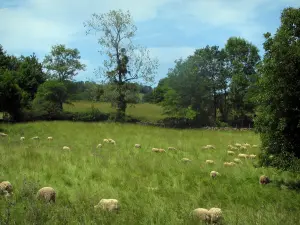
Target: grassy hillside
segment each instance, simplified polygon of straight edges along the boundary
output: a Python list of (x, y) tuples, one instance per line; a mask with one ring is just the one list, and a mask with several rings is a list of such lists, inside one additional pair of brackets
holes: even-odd
[[(1, 126), (9, 136), (0, 139), (0, 181), (9, 180), (14, 186), (13, 204), (10, 208), (10, 224), (58, 224), (148, 224), (174, 225), (187, 224), (194, 224), (188, 215), (192, 210), (199, 207), (207, 208), (218, 207), (222, 209), (225, 220), (224, 224), (256, 225), (281, 225), (298, 224), (300, 219), (300, 195), (294, 191), (280, 189), (271, 184), (264, 186), (258, 184), (259, 175), (266, 174), (273, 180), (284, 176), (288, 178), (291, 174), (283, 173), (270, 169), (253, 167), (253, 160), (244, 160), (243, 164), (230, 168), (224, 168), (223, 161), (231, 161), (234, 157), (226, 154), (226, 146), (235, 142), (255, 144), (259, 144), (259, 137), (252, 132), (193, 130), (175, 130), (134, 125), (124, 125), (100, 123), (46, 122), (33, 123)], [(57, 200), (55, 204), (45, 205), (36, 201), (34, 195), (42, 186), (52, 186), (57, 192)], [(96, 211), (92, 208), (103, 198), (115, 198), (119, 200), (121, 208), (119, 214)], [(3, 220), (7, 217), (7, 202), (2, 198), (0, 202), (0, 224), (4, 224)], [(150, 150), (154, 147), (167, 149), (168, 146), (174, 146), (179, 150), (162, 153), (155, 153)], [(97, 144), (102, 142), (103, 138), (113, 138), (117, 145), (104, 144), (103, 149), (96, 149)], [(208, 175), (212, 169), (220, 172), (221, 176), (213, 179)], [(202, 150), (201, 146), (211, 144), (216, 146), (216, 150)], [(215, 159), (216, 165), (205, 165), (205, 159)], [(193, 161), (186, 164), (180, 161), (185, 156)], [(142, 149), (135, 149), (133, 145), (140, 142)], [(61, 149), (65, 145), (71, 148), (70, 152)], [(37, 134), (41, 140), (29, 139)], [(20, 142), (20, 136), (26, 136), (25, 142)], [(47, 136), (53, 136), (53, 142), (47, 140)], [(250, 149), (249, 153), (257, 153), (257, 149)], [(149, 187), (158, 188), (150, 191)]]
[[(155, 122), (156, 121), (164, 118), (166, 116), (162, 115), (163, 112), (161, 107), (157, 105), (153, 104), (146, 103), (144, 104), (140, 104), (132, 105), (134, 106), (129, 105), (126, 112), (128, 116), (129, 115), (139, 119)], [(64, 104), (64, 109), (65, 111), (78, 112), (87, 111), (91, 109), (92, 105), (96, 108), (103, 112), (109, 113), (110, 112), (115, 112), (115, 109), (111, 107), (111, 103), (101, 102), (95, 102), (95, 103), (87, 101), (76, 101), (78, 102), (73, 102), (73, 105)]]

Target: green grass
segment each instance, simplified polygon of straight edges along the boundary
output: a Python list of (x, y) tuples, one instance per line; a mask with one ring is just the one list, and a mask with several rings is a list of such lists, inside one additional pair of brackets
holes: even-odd
[[(195, 224), (188, 215), (192, 210), (199, 207), (207, 208), (221, 207), (224, 217), (224, 224), (257, 225), (292, 225), (299, 224), (300, 194), (294, 191), (280, 189), (271, 184), (264, 186), (258, 184), (259, 175), (266, 174), (272, 179), (293, 176), (288, 173), (281, 173), (276, 170), (264, 168), (254, 168), (252, 160), (245, 160), (243, 164), (232, 168), (223, 168), (223, 162), (232, 160), (233, 156), (226, 155), (226, 146), (235, 142), (255, 144), (260, 144), (259, 137), (251, 132), (195, 130), (176, 130), (141, 126), (129, 124), (124, 125), (107, 123), (39, 122), (13, 125), (1, 125), (9, 137), (0, 139), (0, 180), (8, 180), (14, 185), (14, 195), (12, 199), (13, 204), (10, 208), (10, 224), (115, 224), (133, 225), (142, 224), (148, 225), (153, 224), (170, 225)], [(42, 186), (52, 186), (57, 192), (57, 200), (55, 204), (43, 205), (35, 200), (34, 195)], [(119, 214), (103, 212), (95, 212), (93, 207), (103, 198), (115, 198), (119, 200), (121, 208)], [(150, 150), (154, 147), (165, 148), (169, 146), (177, 147), (178, 151), (168, 151), (164, 153), (154, 153)], [(96, 149), (96, 145), (106, 138), (113, 138), (117, 145), (104, 145), (102, 149)], [(7, 202), (2, 198), (0, 202), (0, 213), (2, 219), (6, 217)], [(217, 170), (222, 176), (212, 180), (209, 175), (211, 170)], [(202, 150), (201, 145), (212, 144), (216, 146), (216, 150)], [(206, 159), (215, 159), (216, 165), (204, 165)], [(180, 162), (183, 157), (191, 158), (192, 162), (187, 164)], [(132, 147), (139, 142), (143, 147), (139, 150)], [(73, 149), (69, 152), (61, 150), (66, 145)], [(19, 136), (25, 136), (26, 140), (21, 144)], [(147, 187), (158, 187), (157, 191), (148, 190)], [(29, 139), (37, 134), (41, 140)], [(53, 142), (47, 141), (47, 136), (53, 136)], [(250, 153), (258, 153), (253, 148)]]
[[(164, 118), (166, 116), (162, 115), (163, 111), (161, 107), (157, 105), (153, 104), (146, 103), (142, 104), (128, 105), (126, 112), (127, 114), (136, 118), (148, 121), (154, 122)], [(115, 112), (115, 109), (111, 107), (111, 104), (106, 102), (97, 102), (93, 103), (88, 101), (77, 101), (72, 103), (74, 104), (72, 105), (65, 104), (64, 107), (64, 111), (77, 112), (82, 112), (87, 111), (91, 109), (92, 105), (96, 108), (103, 112), (107, 113), (111, 112)]]

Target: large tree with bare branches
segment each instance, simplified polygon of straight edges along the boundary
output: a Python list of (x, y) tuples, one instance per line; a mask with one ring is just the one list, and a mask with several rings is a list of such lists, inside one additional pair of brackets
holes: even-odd
[(101, 45), (101, 49), (99, 52), (107, 56), (102, 66), (97, 71), (99, 74), (115, 87), (114, 92), (116, 95), (115, 100), (117, 111), (116, 120), (121, 121), (124, 119), (127, 106), (126, 94), (132, 85), (130, 85), (131, 81), (141, 79), (147, 83), (153, 82), (158, 66), (158, 59), (151, 59), (149, 55), (149, 50), (138, 45), (133, 44), (132, 40), (136, 33), (137, 29), (133, 22), (131, 15), (129, 11), (125, 12), (121, 10), (112, 10), (107, 13), (101, 14), (92, 14), (92, 18), (84, 23), (84, 25), (87, 29), (87, 34), (101, 34), (97, 42)]

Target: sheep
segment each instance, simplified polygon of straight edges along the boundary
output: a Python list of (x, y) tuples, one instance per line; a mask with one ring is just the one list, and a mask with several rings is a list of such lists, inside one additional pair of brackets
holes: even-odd
[(20, 137), (20, 141), (24, 141), (25, 139), (25, 137)]
[(212, 208), (208, 210), (210, 217), (210, 221), (211, 223), (215, 223), (219, 222), (222, 218), (222, 210), (219, 208)]
[(193, 217), (203, 221), (205, 222), (209, 222), (210, 220), (210, 214), (208, 210), (204, 208), (196, 208), (198, 209), (194, 209), (191, 213)]
[(0, 184), (0, 193), (7, 195), (10, 195), (12, 193), (13, 189), (13, 187), (9, 181), (2, 181)]
[(159, 152), (159, 149), (157, 148), (152, 148), (152, 151), (155, 152)]
[(0, 136), (3, 137), (7, 137), (8, 135), (2, 132), (0, 132)]
[(257, 145), (252, 145), (252, 148), (257, 148), (259, 146)]
[(51, 200), (54, 204), (56, 200), (56, 194), (55, 190), (51, 187), (44, 187), (39, 190), (38, 189), (37, 196), (36, 194), (37, 199), (44, 200), (46, 202), (51, 202)]
[(241, 147), (242, 145), (239, 143), (235, 143), (236, 148), (237, 147)]
[(227, 151), (228, 155), (234, 155), (236, 153), (232, 151)]
[(113, 211), (118, 211), (120, 209), (118, 200), (114, 199), (101, 199), (99, 203), (95, 206), (94, 207), (95, 209), (100, 208), (104, 210)]
[(247, 143), (244, 143), (243, 146), (247, 147), (245, 148), (251, 147), (251, 145)]
[(212, 160), (206, 160), (206, 162), (205, 160), (206, 164), (212, 164), (216, 163)]
[(207, 146), (203, 146), (202, 149), (214, 149), (216, 148), (212, 145), (205, 145)]
[(216, 178), (214, 177), (221, 175), (219, 173), (215, 171), (211, 171), (210, 174), (211, 177), (214, 178)]
[(70, 147), (66, 146), (63, 146), (63, 150), (71, 150)]
[(176, 148), (174, 147), (168, 147), (168, 150), (176, 150)]
[(39, 137), (37, 136), (30, 138), (33, 140), (39, 140)]
[(96, 148), (101, 148), (102, 146), (101, 142), (100, 144), (98, 144)]
[(244, 159), (248, 158), (248, 155), (246, 154), (238, 154), (238, 157), (241, 158), (246, 158)]
[(259, 179), (259, 183), (262, 184), (266, 184), (270, 183), (270, 179), (265, 175), (261, 175)]
[(224, 166), (232, 166), (237, 165), (233, 162), (224, 162)]
[(242, 162), (239, 158), (235, 158), (232, 160), (236, 163), (242, 163)]
[(103, 139), (104, 144), (105, 143), (109, 143), (110, 141), (107, 139)]
[(47, 137), (47, 140), (52, 141), (53, 139), (53, 137), (49, 136), (51, 137)]
[(162, 152), (166, 152), (165, 149), (160, 149), (157, 151)]
[(111, 139), (108, 139), (109, 143), (116, 144), (115, 140)]
[(243, 146), (239, 146), (241, 147), (238, 149), (243, 150), (247, 150), (247, 147)]
[(184, 162), (191, 162), (191, 160), (187, 158), (182, 158), (181, 161)]
[(255, 159), (256, 157), (256, 155), (254, 154), (250, 154), (249, 157), (251, 159)]
[(135, 146), (133, 147), (137, 148), (141, 148), (141, 145), (139, 144), (135, 144)]
[(231, 149), (235, 146), (229, 145), (228, 144), (228, 148)]

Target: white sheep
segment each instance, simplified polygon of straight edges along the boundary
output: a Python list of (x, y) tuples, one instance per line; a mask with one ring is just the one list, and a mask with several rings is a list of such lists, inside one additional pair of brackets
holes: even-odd
[(152, 148), (152, 151), (155, 152), (159, 152), (159, 149), (157, 148)]
[(252, 148), (257, 148), (259, 146), (257, 145), (252, 145)]
[(66, 146), (63, 146), (63, 150), (71, 150), (70, 147)]
[(236, 148), (237, 147), (241, 147), (242, 145), (239, 143), (235, 143)]
[(244, 159), (248, 158), (248, 155), (246, 154), (238, 154), (238, 157), (241, 158), (246, 158)]
[(192, 214), (193, 217), (203, 221), (205, 222), (209, 222), (210, 220), (210, 214), (208, 210), (204, 208), (196, 208), (198, 209), (194, 209), (191, 214)]
[(230, 155), (234, 155), (236, 153), (232, 151), (227, 151), (227, 154)]
[(232, 166), (237, 165), (233, 162), (224, 162), (224, 166)]
[(215, 223), (219, 222), (222, 218), (222, 210), (219, 208), (212, 208), (208, 210), (210, 217), (210, 221), (211, 223)]
[(20, 141), (24, 141), (25, 139), (25, 137), (20, 137)]
[(135, 144), (135, 146), (133, 147), (137, 148), (141, 148), (141, 145), (139, 144)]
[(216, 148), (212, 145), (205, 145), (207, 146), (203, 146), (202, 149), (214, 149)]
[(116, 211), (120, 209), (118, 200), (114, 199), (101, 199), (99, 203), (95, 206), (94, 207), (95, 209), (100, 208), (104, 210), (112, 211)]
[(47, 202), (51, 202), (51, 201), (55, 203), (56, 199), (56, 194), (55, 190), (51, 187), (44, 187), (40, 189), (37, 193), (37, 199), (41, 199)]
[(270, 179), (265, 175), (261, 175), (259, 179), (259, 183), (262, 184), (266, 184), (270, 183)]
[(206, 160), (205, 163), (208, 164), (213, 164), (216, 163), (212, 160)]
[(235, 146), (232, 146), (231, 144), (227, 146), (229, 147), (227, 148), (231, 149)]
[(245, 146), (240, 146), (240, 150), (247, 150), (247, 147)]
[(191, 162), (191, 160), (187, 158), (182, 158), (181, 161), (184, 162)]
[(9, 181), (2, 181), (0, 184), (0, 195), (1, 193), (5, 195), (10, 195), (12, 193), (13, 189), (13, 187)]
[(256, 157), (256, 155), (254, 154), (250, 154), (249, 157), (251, 159), (255, 159)]
[(109, 140), (107, 139), (103, 139), (104, 144), (105, 143), (109, 143)]
[(50, 136), (46, 138), (48, 139), (46, 140), (52, 141), (53, 139), (54, 138)]
[(174, 147), (168, 147), (168, 150), (176, 150), (176, 148)]
[(221, 176), (220, 175), (217, 171), (211, 171), (210, 174), (211, 177), (214, 178), (217, 176)]
[(251, 145), (247, 143), (244, 143), (243, 146), (247, 147), (245, 148), (251, 147)]
[(101, 142), (100, 144), (98, 144), (96, 148), (101, 148), (102, 146)]
[(30, 139), (34, 140), (38, 140), (40, 138), (37, 136), (35, 136)]
[(115, 140), (111, 139), (108, 139), (109, 143), (116, 144)]
[(236, 163), (242, 163), (242, 161), (240, 159), (236, 158), (235, 158), (232, 160)]
[(2, 132), (0, 132), (0, 136), (3, 137), (7, 137), (8, 135)]

